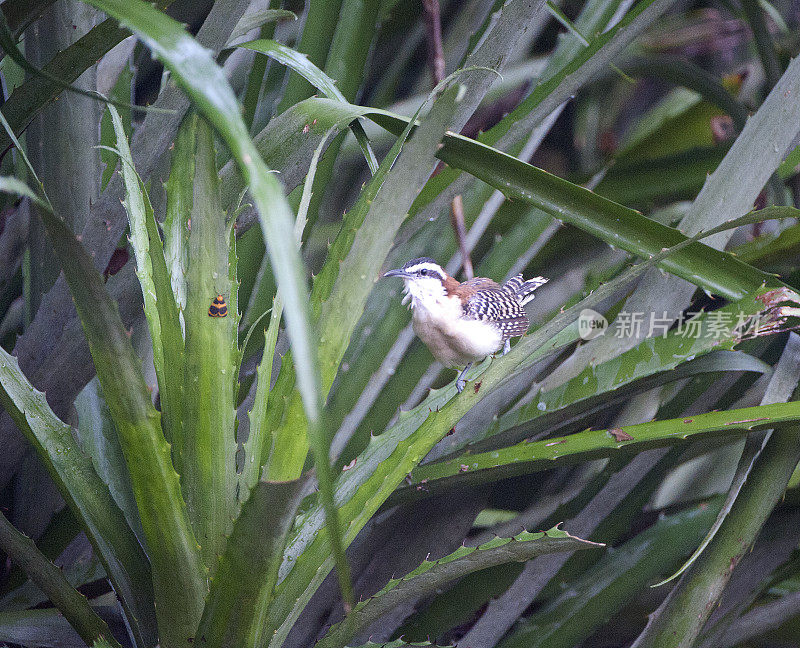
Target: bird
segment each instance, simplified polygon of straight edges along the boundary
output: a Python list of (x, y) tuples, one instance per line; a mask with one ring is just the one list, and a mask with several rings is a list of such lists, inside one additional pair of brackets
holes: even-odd
[(414, 332), (426, 345), (436, 360), (450, 368), (463, 368), (456, 380), (457, 391), (461, 394), (466, 384), (465, 376), (472, 364), (503, 349), (504, 355), (510, 348), (510, 338), (524, 335), (531, 324), (523, 307), (534, 298), (534, 291), (549, 280), (541, 276), (526, 281), (520, 273), (501, 285), (488, 278), (478, 277), (461, 282), (451, 276), (430, 257), (411, 259), (400, 268), (383, 273), (384, 278), (398, 277), (404, 280), (404, 305), (410, 301), (412, 312), (412, 324)]

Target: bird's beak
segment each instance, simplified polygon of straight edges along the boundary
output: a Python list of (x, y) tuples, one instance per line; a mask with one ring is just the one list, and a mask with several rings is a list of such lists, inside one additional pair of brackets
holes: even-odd
[(409, 275), (402, 269), (394, 269), (387, 272), (383, 275), (384, 278), (393, 277), (398, 277), (403, 278)]

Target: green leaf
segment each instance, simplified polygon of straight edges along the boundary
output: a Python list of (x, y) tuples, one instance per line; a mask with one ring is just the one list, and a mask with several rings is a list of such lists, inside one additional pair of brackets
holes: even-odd
[(22, 181), (14, 177), (9, 177), (5, 176), (0, 178), (0, 192), (12, 194), (22, 197), (26, 197), (30, 199), (36, 204), (44, 209), (52, 209), (47, 201), (40, 197)]
[(529, 647), (568, 648), (578, 645), (611, 619), (654, 579), (669, 569), (690, 550), (693, 542), (703, 534), (708, 527), (718, 506), (717, 501), (661, 518), (652, 526), (615, 549), (604, 554), (596, 565), (570, 582), (563, 591), (532, 615), (522, 620), (498, 647), (503, 648)]
[(283, 9), (262, 9), (250, 12), (242, 16), (228, 39), (228, 46), (238, 39), (243, 37), (249, 32), (270, 23), (288, 20), (297, 20), (297, 16), (294, 12)]
[[(770, 431), (763, 435), (752, 435), (748, 437), (725, 500), (719, 513), (709, 532), (690, 557), (673, 575), (657, 584), (660, 586), (676, 578), (686, 571), (711, 542), (728, 514), (769, 437)], [(796, 370), (800, 354), (799, 339), (795, 336), (790, 336), (762, 400), (762, 406), (774, 403), (787, 401), (797, 386), (799, 377)]]
[[(244, 447), (244, 464), (240, 473), (240, 492), (245, 493), (259, 478), (261, 469), (273, 447), (284, 442), (271, 425), (272, 413), (268, 407), (275, 350), (281, 317), (283, 312), (283, 300), (279, 291), (274, 297), (269, 328), (265, 335), (262, 359), (257, 369), (257, 382), (253, 405), (249, 413), (249, 435)], [(299, 248), (305, 223), (317, 166), (321, 154), (328, 140), (324, 137), (313, 154), (295, 221), (294, 235)], [(288, 375), (292, 369), (288, 354), (282, 363), (282, 371)], [(286, 440), (287, 445), (295, 445), (295, 440)], [(246, 341), (242, 348), (242, 354), (246, 353)], [(279, 411), (282, 404), (279, 403), (273, 410)], [(292, 435), (296, 436), (297, 430), (292, 430)]]
[(314, 422), (319, 421), (322, 399), (315, 350), (313, 329), (309, 318), (307, 292), (302, 261), (291, 235), (291, 211), (277, 179), (265, 166), (248, 133), (241, 116), (236, 98), (221, 69), (216, 65), (208, 51), (197, 43), (180, 25), (142, 0), (86, 0), (90, 3), (131, 27), (171, 72), (175, 80), (187, 93), (201, 113), (205, 115), (227, 145), (256, 204), (270, 259), (279, 287), (284, 295), (288, 334), (291, 342), (298, 385), (308, 420)]
[(317, 648), (343, 648), (354, 637), (366, 629), (375, 621), (401, 603), (429, 595), (452, 581), (477, 571), (510, 562), (523, 562), (540, 555), (603, 547), (604, 545), (581, 540), (556, 527), (546, 531), (534, 533), (523, 532), (511, 538), (496, 538), (476, 547), (463, 546), (454, 552), (438, 560), (424, 562), (414, 570), (401, 578), (392, 580), (380, 591), (373, 596), (360, 602), (341, 622), (333, 626), (323, 638), (316, 644)]
[(35, 390), (20, 370), (16, 359), (0, 348), (0, 400), (12, 419), (45, 464), (65, 500), (81, 524), (101, 560), (121, 602), (134, 636), (141, 647), (151, 645), (156, 639), (156, 625), (150, 567), (147, 557), (106, 486), (97, 475), (89, 459), (74, 440), (71, 428), (57, 418), (47, 404), (44, 394)]
[[(446, 134), (437, 157), (452, 166), (465, 170), (499, 190), (512, 200), (521, 200), (554, 217), (574, 225), (612, 245), (644, 258), (653, 256), (685, 239), (681, 232), (645, 217), (640, 213), (603, 198), (585, 189), (487, 146), (459, 135)], [(774, 276), (747, 265), (732, 255), (696, 242), (663, 258), (660, 267), (710, 292), (733, 300), (740, 299), (763, 285), (774, 286), (780, 285)], [(327, 122), (335, 121), (334, 114), (340, 119), (354, 119), (360, 115), (366, 116), (398, 135), (408, 123), (408, 119), (381, 110), (359, 107), (323, 99), (309, 99), (300, 106), (312, 120), (317, 114)]]
[(87, 338), (99, 381), (119, 434), (146, 539), (153, 575), (155, 602), (162, 644), (166, 646), (187, 645), (199, 619), (206, 590), (205, 572), (187, 515), (178, 479), (170, 459), (170, 449), (161, 430), (159, 414), (154, 407), (142, 373), (141, 361), (135, 354), (116, 305), (106, 292), (103, 278), (95, 267), (92, 259), (65, 225), (55, 216), (42, 209), (41, 215), (69, 286)]
[(326, 97), (343, 102), (347, 101), (333, 79), (321, 70), (308, 59), (307, 55), (270, 39), (257, 39), (238, 46), (267, 55), (298, 73), (312, 85), (323, 92)]
[(491, 451), (460, 456), (454, 459), (424, 465), (413, 470), (410, 485), (401, 487), (392, 501), (403, 501), (403, 493), (412, 494), (419, 486), (433, 492), (439, 487), (435, 481), (445, 478), (442, 487), (457, 488), (467, 484), (481, 483), (547, 469), (560, 465), (574, 463), (672, 445), (700, 438), (735, 438), (753, 431), (768, 429), (780, 424), (795, 422), (800, 418), (800, 403), (779, 403), (652, 422), (601, 430), (590, 430), (565, 436), (530, 442), (524, 441), (515, 445)]
[(295, 517), (295, 512), (300, 502), (304, 479), (291, 482), (273, 482), (259, 481), (251, 488), (249, 498), (243, 505), (212, 581), (211, 589), (198, 630), (197, 640), (210, 648), (248, 646), (260, 646), (265, 644), (263, 617), (271, 598), (281, 560), (287, 534)]
[[(780, 427), (774, 430), (761, 451), (722, 524), (709, 544), (684, 574), (664, 601), (650, 617), (648, 624), (633, 644), (635, 648), (665, 647), (674, 648), (687, 648), (694, 644), (711, 612), (716, 607), (735, 566), (751, 548), (771, 512), (781, 499), (800, 458), (800, 426), (795, 424)], [(762, 406), (757, 409), (764, 410), (795, 405), (798, 401)], [(799, 397), (796, 388), (791, 398)]]
[[(185, 348), (182, 359), (183, 363), (182, 445), (179, 449), (182, 467), (181, 482), (189, 515), (206, 565), (213, 573), (218, 556), (222, 554), (236, 509), (236, 480), (235, 401), (238, 359), (238, 313), (235, 250), (232, 236), (221, 207), (211, 128), (203, 119), (196, 118), (196, 139), (193, 205), (191, 211), (191, 229), (187, 245), (188, 267), (186, 271)], [(209, 308), (218, 294), (227, 302), (227, 317), (211, 317)]]
[[(590, 296), (560, 314), (521, 341), (505, 356), (484, 362), (474, 371), (481, 376), (478, 389), (467, 389), (457, 395), (453, 385), (434, 391), (415, 409), (400, 414), (397, 423), (372, 440), (351, 469), (343, 473), (336, 485), (336, 499), (341, 517), (347, 528), (345, 544), (349, 544), (370, 518), (410, 472), (465, 414), (495, 388), (541, 359), (578, 339), (577, 327), (572, 325), (582, 310), (600, 303), (647, 269), (705, 236), (713, 234), (718, 228), (681, 242), (675, 247), (663, 251), (595, 290)], [(270, 610), (269, 626), (276, 632), (273, 648), (281, 642), (305, 605), (331, 568), (327, 543), (319, 534), (322, 518), (318, 505), (301, 519), (285, 556), (281, 582), (276, 590), (276, 598)], [(762, 297), (767, 310), (776, 309), (779, 319), (786, 316), (779, 306), (784, 300), (797, 302), (798, 296), (787, 288), (766, 292)], [(743, 218), (721, 227), (737, 226), (748, 218)]]
[(0, 512), (0, 546), (13, 562), (21, 566), (26, 573), (44, 592), (53, 604), (65, 617), (87, 644), (104, 637), (111, 641), (114, 648), (120, 648), (106, 624), (91, 608), (86, 598), (71, 586), (59, 568), (52, 564), (36, 547), (32, 540), (16, 530), (4, 515)]

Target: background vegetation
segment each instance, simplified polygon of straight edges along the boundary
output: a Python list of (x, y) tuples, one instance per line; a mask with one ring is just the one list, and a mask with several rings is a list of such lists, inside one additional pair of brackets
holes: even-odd
[[(4, 0), (1, 9), (0, 255), (0, 645), (328, 648), (428, 642), (473, 647), (800, 647), (800, 355), (798, 286), (800, 122), (799, 12), (795, 2), (635, 0), (319, 0), (158, 0)], [(474, 367), (462, 394), (411, 331), (397, 281), (377, 281), (382, 272), (420, 255), (434, 257), (456, 276), (544, 275), (550, 279), (529, 307), (534, 326), (507, 354)], [(606, 317), (605, 335), (582, 340), (580, 324)], [(208, 316), (217, 294), (227, 303), (227, 317)]]

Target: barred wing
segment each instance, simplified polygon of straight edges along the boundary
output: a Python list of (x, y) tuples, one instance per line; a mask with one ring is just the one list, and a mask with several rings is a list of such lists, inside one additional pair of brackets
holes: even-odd
[(478, 290), (464, 305), (465, 317), (491, 322), (501, 330), (504, 340), (523, 335), (529, 329), (529, 321), (521, 304), (515, 296), (503, 289)]

